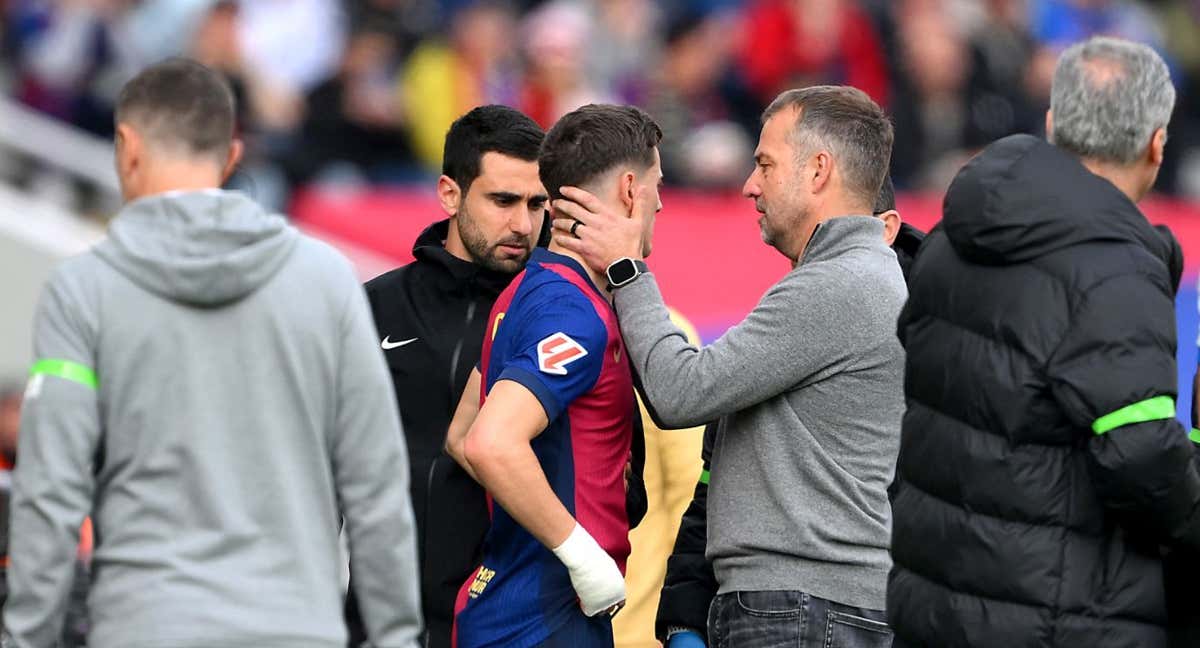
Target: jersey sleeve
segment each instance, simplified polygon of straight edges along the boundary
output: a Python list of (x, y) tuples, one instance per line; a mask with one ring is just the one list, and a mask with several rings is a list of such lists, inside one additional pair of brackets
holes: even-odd
[(598, 380), (603, 364), (608, 338), (607, 328), (590, 301), (572, 286), (559, 286), (551, 284), (538, 290), (516, 316), (510, 312), (502, 326), (515, 326), (513, 343), (497, 380), (511, 380), (529, 389), (541, 403), (549, 420), (553, 421), (576, 399), (591, 389)]

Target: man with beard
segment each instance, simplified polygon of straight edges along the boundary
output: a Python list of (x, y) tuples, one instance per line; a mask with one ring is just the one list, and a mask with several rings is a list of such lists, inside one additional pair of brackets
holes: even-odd
[[(442, 451), (448, 425), (470, 373), (479, 360), (485, 324), (493, 302), (525, 264), (542, 231), (547, 195), (538, 176), (537, 154), (545, 132), (527, 116), (506, 106), (488, 105), (475, 108), (455, 121), (446, 135), (442, 174), (437, 183), (437, 197), (448, 218), (433, 223), (417, 239), (413, 248), (414, 262), (373, 279), (365, 285), (382, 349), (391, 372), (409, 451), (412, 502), (417, 526), (422, 605), (426, 621), (426, 646), (449, 646), (455, 595), (477, 561), (476, 555), (489, 521), (484, 491)], [(352, 646), (361, 642), (356, 601), (347, 602)]]
[[(894, 471), (903, 398), (903, 354), (893, 330), (906, 295), (902, 273), (884, 239), (886, 223), (872, 214), (890, 157), (894, 131), (882, 110), (861, 91), (847, 87), (816, 86), (782, 93), (766, 110), (753, 170), (742, 192), (756, 203), (762, 239), (792, 261), (793, 269), (769, 289), (749, 316), (709, 346), (694, 348), (669, 320), (655, 277), (641, 260), (644, 220), (653, 213), (647, 203), (629, 213), (617, 212), (581, 188), (562, 187), (563, 200), (554, 200), (554, 244), (579, 255), (591, 270), (607, 272), (629, 360), (641, 378), (647, 406), (666, 427), (720, 420), (713, 441), (706, 554), (713, 564), (719, 590), (708, 615), (709, 637), (713, 645), (815, 645), (833, 640), (834, 645), (886, 645), (891, 636), (884, 612), (891, 516), (886, 489)], [(709, 282), (735, 281), (739, 259), (722, 259)]]
[[(668, 648), (696, 648), (704, 646), (708, 640), (707, 619), (709, 608), (718, 588), (711, 563), (705, 556), (707, 540), (707, 500), (714, 438), (719, 426), (717, 422), (705, 427), (701, 457), (703, 468), (692, 499), (681, 519), (673, 550), (668, 560), (655, 625), (655, 632)], [(884, 223), (883, 240), (891, 247), (906, 278), (925, 235), (922, 231), (903, 221), (896, 207), (894, 186), (891, 177), (886, 176), (871, 213)]]

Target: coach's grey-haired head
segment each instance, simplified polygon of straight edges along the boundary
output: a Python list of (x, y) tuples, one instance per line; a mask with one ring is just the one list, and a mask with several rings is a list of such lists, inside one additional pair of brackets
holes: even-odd
[(1059, 58), (1053, 80), (1048, 136), (1052, 143), (1083, 158), (1129, 165), (1144, 156), (1157, 130), (1166, 128), (1175, 103), (1175, 93), (1166, 65), (1159, 55), (1146, 45), (1108, 37), (1096, 37), (1069, 47)]

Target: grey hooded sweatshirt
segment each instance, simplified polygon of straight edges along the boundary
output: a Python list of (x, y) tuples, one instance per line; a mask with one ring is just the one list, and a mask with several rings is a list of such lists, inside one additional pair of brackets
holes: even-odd
[(361, 286), (347, 261), (326, 245), (306, 237), (240, 194), (214, 190), (159, 195), (132, 202), (114, 219), (109, 238), (88, 253), (64, 262), (46, 286), (35, 322), (35, 362), (24, 408), (12, 500), (9, 593), (3, 621), (17, 647), (52, 647), (60, 633), (80, 524), (91, 514), (96, 538), (89, 603), (91, 648), (244, 647), (341, 648), (346, 644), (337, 535), (343, 516), (353, 563), (353, 580), (371, 640), (379, 647), (415, 646), (421, 623), (405, 448), (391, 385)]

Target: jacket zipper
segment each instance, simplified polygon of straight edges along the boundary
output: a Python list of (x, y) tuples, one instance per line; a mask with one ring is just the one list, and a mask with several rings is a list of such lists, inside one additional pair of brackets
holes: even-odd
[[(466, 330), (464, 330), (460, 335), (452, 354), (449, 381), (449, 387), (451, 396), (452, 412), (456, 410), (459, 398), (461, 398), (461, 394), (455, 394), (456, 390), (456, 379), (460, 357), (464, 341)], [(469, 329), (476, 310), (476, 304), (473, 300), (469, 303), (464, 324), (466, 329)]]
[[(428, 541), (429, 527), (429, 513), (432, 508), (434, 493), (434, 479), (437, 465), (442, 458), (440, 453), (433, 458), (428, 472), (425, 497), (426, 521), (422, 539), (423, 548)], [(452, 412), (457, 409), (458, 400), (455, 396), (455, 381), (466, 331), (464, 330), (460, 335), (451, 357), (449, 384), (448, 386), (451, 396)], [(472, 300), (469, 304), (466, 312), (465, 323), (468, 329), (476, 311), (476, 303)], [(431, 636), (428, 628), (425, 628), (423, 645), (427, 648), (431, 641)], [(428, 550), (424, 551), (426, 560), (430, 558)]]

